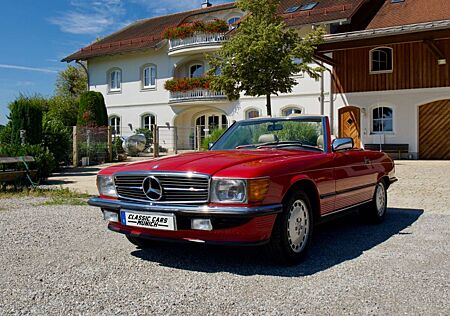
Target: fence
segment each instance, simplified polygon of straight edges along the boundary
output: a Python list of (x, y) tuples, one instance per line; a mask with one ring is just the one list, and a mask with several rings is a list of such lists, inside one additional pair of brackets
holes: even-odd
[(82, 165), (84, 166), (104, 163), (108, 161), (112, 161), (113, 156), (112, 139), (111, 127), (73, 127), (73, 165), (76, 166)]

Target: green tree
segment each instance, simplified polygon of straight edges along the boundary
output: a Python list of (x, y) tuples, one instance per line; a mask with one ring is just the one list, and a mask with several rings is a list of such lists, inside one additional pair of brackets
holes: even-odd
[(314, 52), (317, 46), (322, 42), (324, 30), (319, 28), (311, 32), (302, 39), (295, 30), (288, 28), (281, 18), (276, 13), (280, 0), (237, 0), (237, 6), (248, 14), (232, 36), (215, 55), (208, 57), (211, 68), (208, 73), (211, 77), (211, 89), (218, 91), (224, 91), (230, 100), (238, 99), (241, 93), (251, 96), (266, 96), (267, 115), (271, 116), (271, 95), (277, 95), (281, 93), (290, 93), (296, 82), (291, 76), (301, 72), (307, 73), (314, 78), (321, 77), (322, 68), (309, 66), (313, 61)]
[(35, 144), (40, 144), (42, 140), (42, 122), (43, 112), (47, 107), (47, 100), (39, 96), (35, 96), (29, 97), (21, 95), (9, 105), (10, 112), (11, 132), (11, 144), (21, 144), (20, 130), (24, 130), (26, 134), (25, 137), (26, 143), (34, 145)]
[(87, 126), (91, 125), (102, 126), (108, 126), (108, 121), (107, 112), (105, 102), (103, 96), (100, 92), (89, 91), (84, 93), (80, 97), (80, 102), (78, 111), (77, 122), (77, 126)]
[(55, 92), (57, 96), (69, 98), (78, 98), (83, 92), (87, 91), (87, 76), (85, 70), (80, 66), (75, 66), (70, 65), (64, 70), (59, 72), (56, 80), (56, 84)]
[(48, 100), (48, 106), (47, 119), (60, 121), (65, 126), (73, 126), (77, 125), (77, 120), (79, 104), (79, 99), (68, 97), (58, 96), (54, 96)]

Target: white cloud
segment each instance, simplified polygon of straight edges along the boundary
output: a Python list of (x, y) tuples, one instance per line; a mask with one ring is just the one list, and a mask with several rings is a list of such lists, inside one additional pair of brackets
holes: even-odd
[(48, 73), (57, 73), (58, 71), (56, 70), (45, 68), (30, 67), (26, 66), (16, 65), (4, 64), (0, 64), (0, 68), (9, 69), (19, 70), (30, 71)]
[(120, 0), (97, 0), (93, 1), (79, 0), (73, 0), (69, 3), (73, 8), (67, 12), (59, 14), (61, 16), (52, 17), (48, 19), (49, 22), (60, 27), (61, 31), (74, 34), (88, 34), (97, 35), (107, 30), (111, 26), (116, 24), (125, 13), (123, 2)]

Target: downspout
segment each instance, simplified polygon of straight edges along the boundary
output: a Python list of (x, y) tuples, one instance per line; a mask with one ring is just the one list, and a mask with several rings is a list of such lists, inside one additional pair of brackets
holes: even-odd
[(86, 66), (79, 60), (75, 60), (75, 64), (76, 63), (81, 66), (84, 70), (86, 74), (87, 78), (87, 91), (90, 91), (90, 78), (88, 70)]

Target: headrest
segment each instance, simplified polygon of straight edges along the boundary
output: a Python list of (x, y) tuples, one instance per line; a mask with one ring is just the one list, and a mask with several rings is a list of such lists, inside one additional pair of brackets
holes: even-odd
[(278, 142), (278, 137), (276, 135), (272, 134), (264, 134), (260, 136), (258, 140), (258, 143), (265, 143)]

